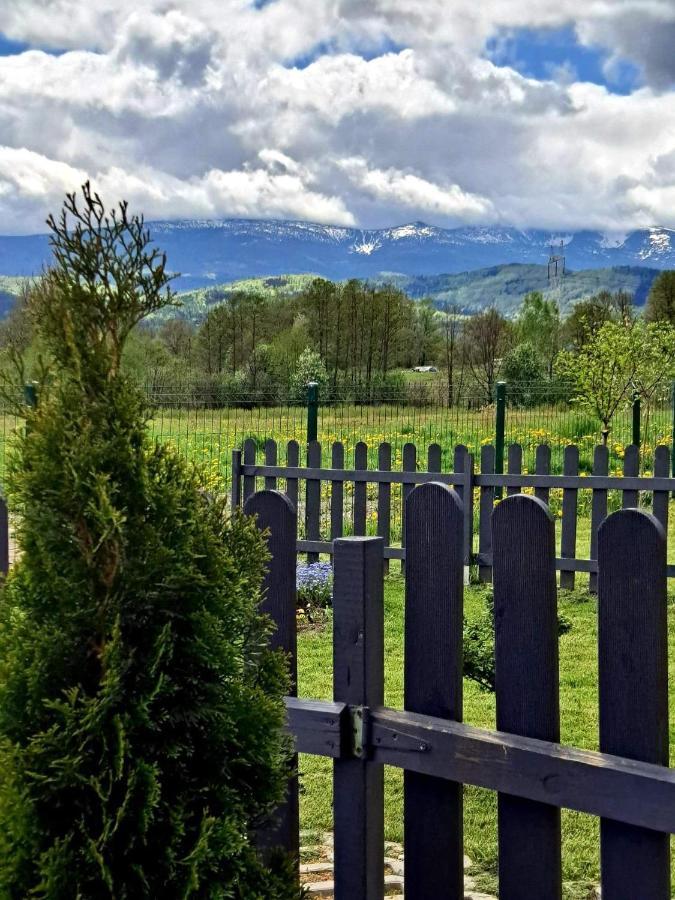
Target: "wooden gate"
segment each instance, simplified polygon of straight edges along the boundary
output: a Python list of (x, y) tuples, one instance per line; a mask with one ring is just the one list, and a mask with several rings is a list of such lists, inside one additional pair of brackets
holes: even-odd
[[(454, 900), (463, 896), (462, 784), (497, 790), (500, 899), (561, 898), (561, 807), (592, 814), (600, 818), (602, 900), (667, 900), (670, 895), (669, 833), (675, 832), (675, 774), (668, 766), (668, 709), (665, 533), (656, 517), (636, 509), (624, 509), (607, 517), (598, 533), (599, 699), (600, 753), (559, 745), (558, 642), (554, 524), (546, 505), (536, 496), (513, 495), (500, 502), (492, 515), (497, 731), (462, 724), (462, 649), (464, 512), (458, 492), (441, 483), (428, 483), (411, 490), (406, 502), (405, 636), (404, 711), (384, 707), (383, 540), (378, 537), (345, 538), (334, 541), (334, 701), (287, 698), (288, 720), (298, 751), (334, 759), (334, 875), (336, 900), (375, 900), (383, 897), (383, 764), (404, 768), (404, 832), (406, 900)], [(298, 530), (294, 506), (283, 494), (268, 489), (249, 496), (245, 507), (270, 534), (271, 559), (265, 607), (277, 624), (275, 642), (289, 653), (295, 683), (295, 543)], [(298, 779), (290, 778), (288, 800), (272, 831), (275, 842), (298, 854)]]

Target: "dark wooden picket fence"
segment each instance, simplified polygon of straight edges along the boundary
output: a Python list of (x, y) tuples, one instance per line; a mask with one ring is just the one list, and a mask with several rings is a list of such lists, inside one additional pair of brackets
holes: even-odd
[[(514, 443), (507, 450), (507, 473), (495, 473), (495, 447), (482, 447), (479, 474), (475, 471), (474, 458), (462, 444), (454, 448), (452, 472), (441, 472), (442, 448), (437, 444), (429, 446), (426, 460), (419, 460), (415, 444), (409, 443), (403, 448), (402, 471), (392, 471), (390, 444), (384, 443), (378, 447), (378, 468), (368, 470), (368, 447), (360, 441), (354, 449), (354, 469), (345, 469), (345, 450), (341, 442), (331, 445), (331, 468), (322, 466), (322, 447), (316, 442), (307, 445), (305, 466), (300, 465), (300, 445), (293, 440), (286, 445), (286, 465), (277, 465), (278, 445), (270, 439), (265, 444), (263, 461), (259, 462), (255, 440), (247, 440), (242, 450), (232, 452), (232, 501), (235, 506), (245, 501), (261, 486), (272, 490), (282, 483), (289, 497), (304, 516), (304, 537), (297, 542), (297, 551), (307, 553), (310, 562), (333, 552), (333, 541), (343, 536), (346, 529), (356, 536), (366, 536), (368, 516), (367, 485), (377, 484), (377, 499), (369, 505), (376, 511), (376, 532), (384, 541), (384, 558), (405, 560), (408, 546), (406, 501), (414, 487), (434, 480), (454, 487), (463, 503), (464, 564), (477, 564), (480, 581), (491, 580), (493, 561), (491, 517), (497, 493), (509, 496), (531, 487), (535, 496), (548, 504), (551, 489), (562, 489), (562, 509), (560, 553), (555, 562), (562, 588), (574, 588), (576, 571), (590, 573), (590, 590), (596, 590), (599, 528), (608, 515), (608, 491), (620, 491), (622, 508), (637, 508), (646, 496), (652, 511), (667, 533), (669, 496), (675, 489), (675, 478), (670, 477), (670, 450), (665, 445), (655, 448), (653, 477), (640, 477), (639, 448), (632, 444), (625, 449), (622, 475), (608, 475), (609, 454), (606, 446), (595, 447), (592, 475), (579, 474), (579, 450), (575, 445), (564, 448), (563, 474), (551, 474), (551, 447), (543, 444), (537, 448), (535, 474), (522, 474), (522, 447)], [(591, 491), (590, 551), (588, 559), (578, 557), (578, 522), (579, 492)], [(392, 484), (402, 484), (400, 504), (401, 546), (391, 546)], [(354, 484), (350, 521), (345, 518), (345, 484)], [(322, 509), (322, 483), (330, 482), (329, 516)], [(675, 564), (668, 567), (668, 577), (675, 577)]]
[[(412, 488), (406, 500), (404, 711), (384, 707), (383, 600), (384, 540), (377, 537), (347, 537), (334, 541), (333, 702), (288, 697), (288, 724), (298, 751), (333, 758), (335, 900), (380, 900), (383, 896), (383, 764), (404, 768), (405, 900), (454, 900), (463, 896), (462, 784), (497, 790), (500, 900), (561, 898), (561, 807), (600, 816), (602, 900), (665, 900), (670, 897), (669, 833), (675, 833), (675, 773), (668, 766), (668, 709), (665, 533), (655, 516), (634, 508), (615, 512), (601, 523), (597, 541), (599, 645), (599, 752), (559, 745), (558, 635), (554, 522), (542, 498), (512, 495), (496, 507), (490, 526), (494, 586), (497, 731), (462, 725), (462, 636), (465, 509), (458, 492), (436, 481)], [(266, 490), (248, 496), (245, 507), (269, 533), (271, 560), (267, 577), (265, 608), (277, 625), (273, 641), (288, 652), (294, 681), (296, 675), (295, 592), (297, 517), (293, 502), (277, 491)], [(265, 838), (298, 855), (298, 782), (290, 777), (287, 803)]]

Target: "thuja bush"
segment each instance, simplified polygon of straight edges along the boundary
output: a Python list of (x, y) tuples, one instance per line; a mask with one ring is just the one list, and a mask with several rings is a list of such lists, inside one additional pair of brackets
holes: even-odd
[(54, 262), (33, 292), (31, 309), (49, 367), (9, 463), (9, 498), (17, 517), (20, 555), (0, 595), (0, 896), (4, 898), (297, 898), (288, 861), (263, 862), (255, 848), (255, 830), (282, 797), (288, 756), (282, 733), (285, 662), (267, 647), (269, 624), (257, 611), (266, 552), (253, 523), (240, 516), (228, 517), (222, 503), (205, 499), (199, 474), (172, 451), (149, 440), (142, 396), (119, 368), (126, 337), (142, 317), (171, 301), (164, 257), (152, 248), (141, 218), (130, 216), (124, 203), (108, 216), (99, 198), (85, 185), (82, 201), (69, 195), (60, 218), (49, 220)]

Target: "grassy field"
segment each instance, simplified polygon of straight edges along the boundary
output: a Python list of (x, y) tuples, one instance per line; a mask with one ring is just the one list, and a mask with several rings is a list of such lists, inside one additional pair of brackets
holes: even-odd
[[(560, 638), (560, 686), (561, 742), (592, 750), (598, 747), (597, 678), (597, 613), (595, 601), (586, 592), (560, 592), (559, 609), (572, 623), (572, 630)], [(596, 818), (569, 811), (563, 811), (563, 874), (566, 898), (584, 900), (599, 877), (599, 824)], [(496, 886), (496, 794), (468, 786), (465, 790), (465, 850), (482, 872), (481, 883), (484, 890), (494, 890)], [(390, 575), (385, 585), (385, 704), (401, 709), (403, 702), (403, 628), (404, 594), (403, 579)], [(323, 631), (301, 632), (298, 643), (300, 696), (328, 699), (332, 698), (332, 633), (330, 622)], [(332, 830), (332, 790), (330, 761), (315, 757), (301, 756), (301, 818), (303, 828)], [(387, 839), (400, 841), (402, 837), (402, 773), (388, 767), (385, 771), (385, 827)], [(480, 690), (475, 683), (465, 680), (464, 721), (476, 726), (493, 728), (495, 724), (494, 696)], [(671, 595), (669, 605), (671, 725), (671, 765), (675, 764), (675, 692), (672, 688), (675, 675), (675, 596)], [(484, 588), (472, 587), (465, 591), (465, 610), (468, 619), (478, 615), (484, 606)]]
[[(494, 406), (476, 408), (385, 404), (373, 406), (334, 403), (320, 406), (318, 435), (326, 464), (330, 457), (330, 446), (335, 441), (343, 441), (348, 465), (357, 441), (364, 441), (369, 449), (369, 466), (376, 466), (378, 445), (385, 440), (392, 445), (393, 468), (401, 468), (403, 446), (409, 441), (418, 448), (418, 464), (422, 467), (429, 444), (438, 443), (443, 449), (443, 469), (451, 469), (453, 446), (464, 443), (478, 459), (482, 445), (494, 442)], [(159, 439), (173, 443), (189, 458), (205, 463), (214, 479), (228, 479), (232, 448), (241, 447), (247, 438), (254, 438), (261, 450), (266, 440), (271, 438), (280, 444), (280, 463), (285, 459), (285, 443), (294, 439), (303, 447), (306, 441), (306, 409), (302, 406), (257, 407), (250, 409), (232, 406), (219, 409), (191, 408), (173, 408), (157, 407), (150, 421), (151, 432)], [(520, 443), (523, 448), (523, 466), (532, 470), (536, 447), (542, 443), (550, 444), (552, 452), (552, 472), (561, 471), (564, 447), (573, 443), (579, 447), (581, 472), (591, 472), (594, 446), (599, 442), (599, 424), (594, 418), (568, 407), (545, 405), (526, 409), (508, 408), (506, 419), (506, 443)], [(672, 441), (672, 414), (669, 408), (662, 408), (649, 415), (643, 414), (643, 457), (648, 470), (654, 447)], [(631, 418), (629, 408), (617, 412), (609, 443), (611, 471), (620, 471), (624, 447), (631, 442)], [(0, 478), (3, 470), (6, 445), (14, 428), (23, 423), (14, 416), (0, 414)]]

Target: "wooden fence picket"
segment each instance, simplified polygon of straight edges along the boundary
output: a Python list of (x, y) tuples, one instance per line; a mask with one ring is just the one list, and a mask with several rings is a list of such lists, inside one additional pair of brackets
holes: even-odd
[[(305, 536), (308, 541), (320, 541), (321, 484), (321, 480), (314, 478), (308, 479), (306, 480), (305, 523)], [(308, 443), (307, 454), (308, 468), (321, 468), (321, 445), (315, 441)], [(319, 561), (319, 553), (309, 552), (306, 557), (309, 564)]]
[[(417, 487), (407, 499), (407, 555), (405, 575), (405, 620), (404, 709), (457, 721), (462, 720), (462, 653), (464, 522), (462, 504), (456, 492), (442, 484), (430, 483)], [(462, 785), (426, 775), (406, 771), (404, 778), (404, 823), (406, 900), (452, 900), (463, 895)]]
[(437, 443), (433, 443), (429, 445), (427, 452), (427, 472), (439, 473), (441, 472), (442, 458), (442, 447)]
[[(279, 450), (272, 441), (266, 441), (264, 464), (256, 464), (256, 444), (251, 438), (245, 442), (243, 461), (233, 452), (231, 497), (234, 505), (242, 487), (245, 501), (263, 481), (267, 489), (286, 484), (291, 500), (296, 501), (306, 526), (297, 552), (307, 553), (309, 562), (317, 561), (320, 554), (332, 554), (331, 541), (349, 531), (358, 535), (375, 532), (385, 539), (385, 571), (389, 568), (389, 559), (399, 559), (405, 570), (405, 501), (417, 485), (435, 480), (452, 485), (464, 503), (465, 527), (465, 566), (477, 565), (479, 581), (489, 581), (492, 563), (489, 522), (492, 511), (491, 497), (505, 488), (508, 497), (523, 491), (549, 503), (551, 488), (562, 493), (562, 515), (560, 545), (556, 565), (561, 572), (560, 587), (571, 588), (577, 583), (576, 572), (590, 573), (590, 592), (597, 592), (597, 532), (607, 515), (609, 492), (621, 492), (624, 507), (633, 507), (643, 494), (662, 523), (667, 524), (670, 492), (675, 493), (675, 477), (669, 477), (669, 448), (657, 447), (654, 456), (654, 475), (639, 476), (638, 449), (632, 445), (625, 450), (624, 475), (608, 474), (609, 454), (607, 446), (595, 447), (592, 478), (584, 478), (579, 472), (579, 450), (573, 446), (565, 447), (562, 474), (551, 474), (551, 449), (544, 444), (536, 448), (536, 473), (522, 472), (522, 447), (516, 444), (508, 446), (508, 474), (495, 474), (494, 447), (482, 447), (482, 465), (476, 474), (472, 455), (463, 444), (453, 448), (453, 471), (442, 471), (442, 449), (437, 443), (427, 447), (424, 471), (418, 471), (416, 446), (408, 442), (403, 449), (403, 471), (392, 471), (392, 446), (384, 443), (378, 447), (377, 465), (370, 471), (368, 451), (364, 442), (356, 444), (353, 468), (345, 467), (345, 452), (342, 444), (333, 444), (330, 469), (323, 467), (319, 445), (308, 445), (306, 466), (299, 467), (300, 449), (295, 442), (288, 443), (287, 465), (275, 465)], [(579, 523), (577, 519), (580, 496), (586, 498), (585, 490), (591, 492), (590, 548), (577, 548)], [(401, 485), (401, 546), (392, 546), (392, 491), (400, 492), (392, 485)], [(305, 481), (305, 503), (299, 495), (299, 481)], [(668, 577), (675, 578), (675, 564), (668, 567)], [(369, 501), (369, 485), (377, 497)], [(480, 504), (474, 518), (473, 502)], [(350, 508), (345, 498), (354, 497)], [(350, 528), (344, 524), (351, 519)]]
[[(230, 506), (232, 511), (241, 506), (242, 478), (242, 452), (239, 448), (232, 451), (231, 464), (231, 477), (230, 500)], [(2, 533), (0, 528), (0, 563), (3, 545), (2, 538)]]
[[(402, 461), (403, 472), (417, 472), (417, 453), (416, 446), (411, 443), (406, 443), (403, 448)], [(407, 499), (415, 486), (411, 484), (403, 484), (401, 492), (401, 544), (402, 548), (406, 548), (406, 511)], [(405, 561), (403, 559), (400, 566), (403, 572), (405, 569)]]
[[(277, 466), (277, 443), (272, 439), (266, 439), (264, 447), (264, 453), (265, 465), (272, 466)], [(277, 478), (274, 476), (265, 476), (264, 483), (265, 490), (276, 490), (277, 486)]]
[[(382, 568), (384, 547), (380, 537), (353, 537), (336, 540), (334, 546), (334, 627), (333, 646), (334, 700), (372, 708), (384, 704), (384, 616)], [(334, 760), (334, 852), (335, 900), (382, 900), (384, 892), (384, 791), (382, 766), (368, 762), (365, 755)], [(365, 735), (367, 723), (354, 719), (354, 730)]]
[(473, 455), (467, 451), (464, 455), (463, 464), (463, 471), (464, 477), (462, 495), (464, 515), (464, 562), (468, 579), (468, 567), (472, 564), (473, 558), (473, 541), (474, 525), (473, 520), (474, 498), (474, 460)]
[[(549, 475), (551, 463), (551, 450), (550, 445), (542, 444), (537, 446), (535, 457), (535, 474), (540, 475)], [(548, 506), (550, 497), (550, 489), (547, 487), (535, 487), (534, 495)]]
[[(331, 525), (330, 536), (331, 540), (342, 537), (343, 533), (344, 505), (344, 482), (340, 481), (333, 481), (331, 485), (331, 505), (330, 509), (331, 521)], [(334, 442), (332, 446), (331, 459), (331, 465), (333, 469), (344, 469), (345, 460), (344, 445), (340, 442)]]
[[(491, 557), (491, 518), (494, 506), (495, 490), (493, 486), (482, 486), (480, 490), (479, 513), (479, 544), (478, 548), (479, 556), (485, 559)], [(493, 474), (495, 467), (495, 446), (487, 445), (481, 448), (480, 467), (481, 474)], [(483, 562), (479, 565), (479, 581), (489, 583), (492, 579), (492, 568), (491, 563)]]
[[(653, 491), (653, 514), (660, 522), (666, 534), (668, 533), (669, 491)], [(654, 463), (654, 477), (669, 477), (670, 473), (671, 456), (669, 447), (665, 446), (659, 446), (655, 448)]]
[[(564, 488), (562, 503), (561, 542), (561, 559), (576, 559), (578, 498), (578, 490), (574, 488)], [(563, 474), (573, 476), (579, 475), (579, 452), (578, 447), (571, 445), (564, 448), (563, 467)], [(561, 571), (560, 578), (560, 587), (567, 589), (573, 589), (575, 585), (575, 571)]]
[[(292, 440), (287, 443), (287, 466), (292, 467), (298, 467), (300, 459), (300, 451), (298, 441)], [(298, 506), (298, 479), (289, 477), (286, 481), (286, 492), (297, 512)]]
[[(627, 508), (610, 516), (600, 527), (598, 540), (599, 558), (598, 600), (599, 696), (600, 748), (603, 752), (664, 766), (668, 765), (668, 715), (666, 542), (664, 530), (654, 517), (640, 510)], [(601, 819), (601, 868), (602, 896), (612, 900), (632, 900), (639, 897), (651, 900), (667, 900), (670, 896), (669, 835), (607, 819)]]
[[(600, 526), (607, 516), (608, 498), (607, 489), (593, 488), (592, 494), (590, 553), (590, 559), (597, 561), (598, 555), (598, 533)], [(605, 477), (609, 470), (609, 451), (607, 445), (600, 445), (595, 447), (592, 474)], [(597, 572), (591, 572), (589, 580), (589, 589), (591, 593), (597, 593)]]
[[(523, 453), (521, 444), (511, 444), (508, 448), (508, 453), (507, 464), (508, 474), (522, 474), (522, 463)], [(517, 486), (511, 486), (506, 489), (507, 496), (512, 496), (520, 493), (521, 489)]]
[[(462, 474), (465, 472), (465, 462), (468, 451), (467, 446), (460, 444), (454, 448), (453, 457), (453, 473)], [(454, 486), (461, 500), (464, 501), (464, 487), (461, 483)]]
[[(633, 444), (626, 446), (624, 456), (623, 471), (624, 477), (637, 477), (639, 474), (639, 447)], [(631, 490), (622, 490), (622, 509), (635, 508), (639, 507), (639, 491)]]
[[(377, 514), (377, 533), (383, 540), (385, 548), (390, 545), (391, 537), (391, 483), (382, 481), (378, 485)], [(379, 445), (378, 452), (378, 470), (383, 471), (391, 471), (391, 463), (392, 457), (391, 444), (384, 442)], [(384, 559), (384, 569), (388, 574), (389, 568), (389, 559)]]
[[(546, 505), (537, 498), (521, 495), (504, 499), (496, 508), (492, 517), (492, 525), (495, 637), (496, 718), (497, 730), (548, 741), (559, 742), (558, 626), (557, 613), (554, 521)], [(524, 895), (555, 900), (562, 895), (560, 809), (500, 792), (498, 800), (499, 888), (500, 900), (520, 900)]]
[[(255, 466), (256, 462), (257, 447), (256, 440), (249, 438), (244, 441), (243, 450), (243, 456), (244, 466)], [(256, 492), (256, 481), (255, 476), (245, 474), (243, 480), (243, 503)]]
[[(244, 512), (248, 515), (255, 515), (258, 528), (263, 531), (269, 530), (267, 538), (270, 558), (265, 577), (261, 610), (270, 616), (276, 627), (270, 638), (272, 648), (282, 650), (287, 656), (291, 681), (291, 696), (296, 696), (297, 675), (296, 610), (296, 560), (297, 516), (295, 508), (287, 496), (278, 491), (256, 492), (248, 498), (244, 506)], [(286, 800), (277, 811), (273, 821), (257, 834), (258, 845), (268, 849), (282, 848), (291, 855), (297, 866), (299, 859), (299, 812), (297, 775), (292, 774), (289, 778)], [(291, 761), (291, 770), (294, 774), (297, 769), (297, 757)]]
[[(367, 506), (367, 483), (362, 481), (356, 481), (354, 485), (353, 520), (353, 534), (359, 536), (365, 536), (366, 532)], [(354, 468), (358, 471), (367, 470), (368, 466), (368, 448), (366, 442), (359, 442), (355, 445), (354, 458)]]

